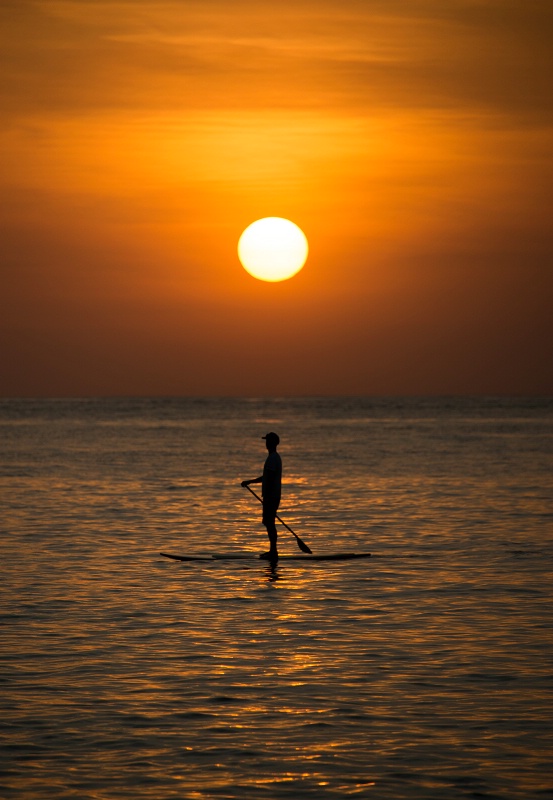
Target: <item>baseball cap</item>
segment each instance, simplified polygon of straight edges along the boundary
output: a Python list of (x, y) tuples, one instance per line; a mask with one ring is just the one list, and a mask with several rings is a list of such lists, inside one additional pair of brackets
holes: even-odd
[(266, 440), (273, 441), (278, 445), (280, 441), (280, 439), (278, 435), (274, 432), (270, 432), (265, 435), (261, 438)]

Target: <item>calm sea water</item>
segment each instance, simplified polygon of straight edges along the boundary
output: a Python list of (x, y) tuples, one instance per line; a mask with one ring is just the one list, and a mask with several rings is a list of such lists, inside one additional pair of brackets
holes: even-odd
[[(370, 798), (422, 800), (458, 798), (553, 798), (553, 604), (553, 401), (541, 400), (155, 400), (0, 401), (1, 585), (0, 798), (74, 798), (95, 800), (189, 798)], [(282, 561), (274, 571), (264, 561), (179, 563), (160, 558), (159, 553), (259, 552), (267, 547), (258, 503), (239, 483), (260, 473), (265, 453), (260, 436), (272, 429), (280, 433), (285, 482), (280, 516), (318, 553), (346, 550), (371, 550), (369, 561), (310, 564)], [(280, 552), (299, 553), (293, 536), (281, 528)]]

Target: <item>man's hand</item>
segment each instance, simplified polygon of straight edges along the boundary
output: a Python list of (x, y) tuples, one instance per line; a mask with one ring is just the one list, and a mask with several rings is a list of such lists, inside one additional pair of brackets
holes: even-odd
[(245, 488), (250, 485), (250, 481), (246, 480), (245, 480), (241, 482), (241, 487)]

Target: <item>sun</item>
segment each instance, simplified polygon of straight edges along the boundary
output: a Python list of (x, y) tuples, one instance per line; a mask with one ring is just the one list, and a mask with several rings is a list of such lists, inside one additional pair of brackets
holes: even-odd
[(264, 281), (275, 282), (286, 280), (292, 277), (300, 271), (305, 263), (308, 253), (308, 244), (307, 239), (302, 230), (292, 222), (286, 219), (278, 217), (267, 217), (254, 222), (245, 229), (238, 242), (238, 254), (240, 261), (247, 272), (256, 278)]

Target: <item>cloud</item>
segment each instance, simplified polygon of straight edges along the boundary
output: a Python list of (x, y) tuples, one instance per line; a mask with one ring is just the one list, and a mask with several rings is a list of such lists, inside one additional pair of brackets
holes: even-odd
[(367, 111), (383, 108), (435, 108), (479, 110), (542, 123), (551, 122), (553, 57), (548, 38), (553, 30), (553, 7), (538, 2), (436, 2), (428, 0), (393, 2), (311, 2), (279, 3), (277, 8), (265, 3), (187, 2), (91, 2), (68, 0), (64, 2), (22, 3), (6, 15), (2, 46), (5, 59), (3, 106), (16, 114), (43, 112), (74, 113), (102, 108), (148, 109), (302, 107), (354, 108)]

